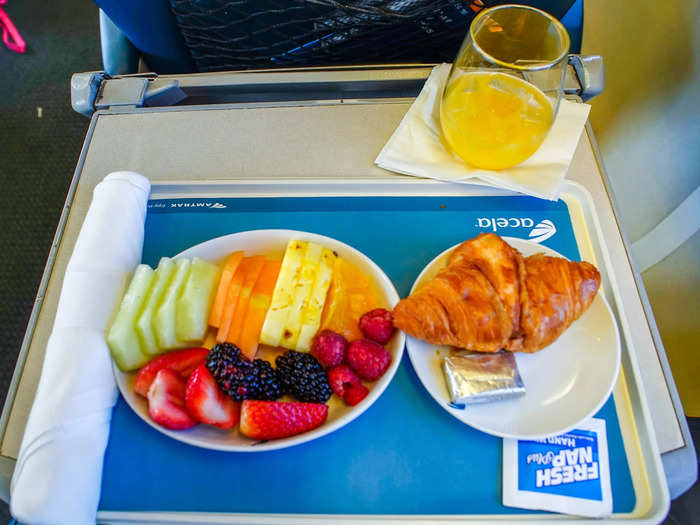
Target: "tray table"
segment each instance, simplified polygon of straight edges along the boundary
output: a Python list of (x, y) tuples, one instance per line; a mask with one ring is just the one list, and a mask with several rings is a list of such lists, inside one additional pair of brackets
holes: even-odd
[[(95, 185), (107, 172), (127, 168), (146, 174), (154, 183), (154, 198), (260, 197), (275, 198), (359, 196), (442, 197), (505, 197), (505, 192), (464, 185), (448, 185), (393, 175), (372, 165), (372, 161), (412, 101), (404, 96), (418, 90), (430, 67), (416, 66), (405, 68), (335, 68), (327, 70), (196, 75), (178, 79), (192, 98), (221, 82), (233, 85), (231, 93), (247, 101), (264, 85), (275, 101), (164, 108), (113, 107), (96, 112), (93, 117), (71, 187), (1, 419), (0, 473), (6, 484), (0, 487), (7, 499), (7, 488), (43, 359), (43, 351), (51, 326), (64, 270)], [(614, 407), (621, 430), (633, 493), (631, 498), (618, 498), (617, 517), (633, 518), (643, 522), (659, 522), (665, 514), (669, 500), (658, 451), (661, 447), (665, 467), (690, 484), (696, 475), (685, 467), (695, 457), (675, 391), (642, 288), (630, 262), (605, 184), (605, 174), (598, 162), (593, 134), (588, 127), (581, 139), (567, 178), (584, 185), (567, 187), (567, 204), (580, 255), (605, 267), (604, 290), (614, 306), (625, 343), (622, 373), (615, 391)], [(216, 523), (231, 521), (231, 517), (188, 512), (135, 514), (121, 510), (100, 513), (99, 520), (110, 523), (143, 521)], [(282, 515), (237, 515), (239, 521), (278, 523)], [(415, 276), (406, 276), (395, 282), (402, 293)], [(306, 517), (285, 515), (285, 522), (307, 522)], [(518, 518), (519, 514), (493, 517), (501, 522)], [(431, 517), (402, 515), (400, 519), (432, 520)], [(458, 521), (460, 516), (440, 515), (441, 520)], [(161, 76), (157, 81), (170, 84), (174, 78)], [(116, 457), (110, 447), (107, 466)], [(115, 421), (125, 414), (116, 408)], [(410, 363), (404, 363), (400, 370), (410, 370)], [(362, 99), (363, 95), (387, 98)], [(645, 400), (650, 399), (651, 416)]]

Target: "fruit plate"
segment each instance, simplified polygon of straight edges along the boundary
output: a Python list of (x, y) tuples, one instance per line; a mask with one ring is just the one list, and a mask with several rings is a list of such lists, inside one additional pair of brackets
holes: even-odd
[[(599, 292), (588, 310), (553, 343), (535, 354), (515, 353), (516, 362), (526, 388), (526, 394), (516, 399), (468, 406), (459, 408), (451, 403), (442, 370), (442, 360), (450, 351), (450, 347), (433, 345), (409, 336), (406, 342), (408, 354), (420, 381), (439, 405), (457, 419), (479, 430), (499, 437), (530, 440), (560, 434), (572, 429), (579, 423), (596, 413), (608, 398), (617, 379), (620, 365), (620, 344), (618, 328), (606, 298)], [(415, 281), (411, 292), (419, 288), (446, 266), (448, 257), (456, 245), (440, 254), (427, 265)], [(561, 257), (556, 251), (530, 241), (515, 238), (503, 237), (507, 242), (527, 257), (538, 252)]]
[[(122, 373), (114, 363), (113, 368), (120, 392), (133, 411), (147, 423), (160, 432), (182, 442), (209, 449), (240, 452), (258, 452), (283, 448), (311, 441), (339, 429), (359, 416), (375, 402), (390, 383), (401, 361), (405, 343), (405, 335), (398, 330), (385, 346), (392, 357), (391, 365), (380, 379), (368, 385), (370, 392), (357, 406), (349, 407), (335, 395), (328, 401), (329, 413), (325, 423), (312, 431), (282, 439), (270, 441), (258, 441), (243, 436), (238, 429), (224, 430), (201, 424), (187, 430), (171, 431), (156, 424), (150, 418), (146, 399), (136, 394), (132, 388), (136, 373)], [(211, 262), (218, 262), (234, 251), (243, 250), (248, 254), (282, 255), (289, 239), (293, 238), (317, 243), (332, 250), (370, 277), (375, 287), (381, 306), (392, 308), (400, 299), (393, 284), (379, 266), (361, 252), (344, 243), (322, 235), (292, 230), (254, 230), (218, 237), (192, 247), (175, 256), (191, 258), (195, 256)]]

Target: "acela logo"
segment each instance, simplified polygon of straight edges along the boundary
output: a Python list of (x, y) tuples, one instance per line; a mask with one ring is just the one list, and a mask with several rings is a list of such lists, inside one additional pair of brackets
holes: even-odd
[(529, 240), (534, 241), (532, 242), (540, 243), (549, 238), (553, 236), (557, 231), (554, 225), (551, 220), (545, 219), (536, 225), (534, 229), (530, 232), (529, 236)]
[(527, 227), (531, 227), (534, 225), (534, 221), (530, 218), (477, 218), (479, 228), (490, 228), (494, 233), (500, 228), (505, 228), (509, 227), (514, 228)]
[(226, 205), (218, 202), (213, 203), (207, 202), (173, 202), (169, 204), (171, 208), (205, 208), (224, 209), (228, 207)]
[(525, 217), (521, 218), (514, 217), (508, 218), (501, 217), (495, 218), (487, 218), (481, 217), (476, 219), (478, 228), (487, 228), (496, 233), (499, 229), (510, 228), (533, 228), (529, 234), (529, 240), (539, 243), (553, 236), (556, 232), (556, 228), (551, 220), (547, 219), (540, 222), (535, 226), (532, 218)]

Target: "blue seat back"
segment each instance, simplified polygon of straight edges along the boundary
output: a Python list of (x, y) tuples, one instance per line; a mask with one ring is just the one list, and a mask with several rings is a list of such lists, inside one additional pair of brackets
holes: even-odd
[[(296, 0), (148, 0), (94, 0), (143, 55), (150, 68), (160, 73), (181, 73), (260, 68), (362, 63), (436, 62), (449, 61), (454, 57), (475, 14), (485, 7), (506, 2), (493, 0), (406, 0), (397, 3), (386, 0)], [(521, 3), (544, 9), (563, 21), (572, 38), (572, 52), (579, 52), (583, 18), (583, 0), (528, 0)]]

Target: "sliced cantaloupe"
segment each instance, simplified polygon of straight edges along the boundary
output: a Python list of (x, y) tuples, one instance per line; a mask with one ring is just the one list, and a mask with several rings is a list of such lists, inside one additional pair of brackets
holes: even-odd
[(269, 305), (271, 304), (272, 296), (280, 271), (281, 265), (281, 261), (275, 261), (267, 260), (264, 265), (259, 277), (252, 290), (248, 306), (237, 343), (242, 352), (250, 359), (254, 359), (257, 351), (259, 337)]
[(204, 340), (202, 344), (202, 347), (209, 349), (213, 348), (216, 344), (216, 340), (217, 328), (209, 327), (206, 332)]
[(250, 296), (264, 266), (266, 260), (265, 256), (260, 255), (251, 257), (251, 262), (241, 288), (227, 337), (225, 341), (238, 345), (239, 338), (242, 331), (245, 315), (249, 305)]
[(227, 258), (221, 273), (215, 297), (208, 321), (210, 325), (218, 328), (220, 326), (226, 300), (228, 289), (232, 279), (239, 265), (243, 258), (244, 251), (238, 251), (230, 254)]
[(226, 296), (220, 325), (219, 325), (216, 338), (217, 344), (226, 341), (233, 319), (239, 295), (242, 289), (243, 283), (252, 263), (251, 257), (244, 257), (241, 261), (236, 271), (231, 280)]

